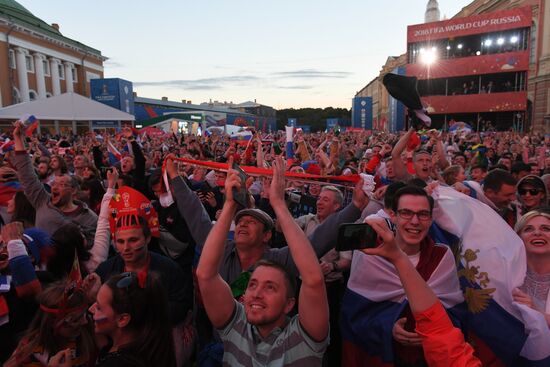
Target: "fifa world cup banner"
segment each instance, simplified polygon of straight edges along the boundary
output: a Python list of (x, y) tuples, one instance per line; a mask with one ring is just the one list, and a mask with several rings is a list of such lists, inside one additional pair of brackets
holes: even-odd
[(408, 26), (408, 32), (407, 43), (414, 43), (437, 39), (460, 37), (468, 35), (502, 31), (504, 30), (531, 27), (532, 19), (532, 11), (530, 6), (489, 13), (467, 17), (455, 18), (448, 20)]
[(373, 118), (372, 101), (372, 97), (356, 97), (353, 99), (352, 114), (352, 127), (357, 128), (367, 129), (369, 130), (373, 128), (372, 122)]

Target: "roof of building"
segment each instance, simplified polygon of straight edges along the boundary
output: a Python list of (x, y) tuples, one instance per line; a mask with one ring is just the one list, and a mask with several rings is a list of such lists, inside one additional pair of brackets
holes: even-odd
[(101, 51), (85, 45), (79, 42), (65, 36), (57, 29), (35, 16), (28, 10), (16, 1), (12, 0), (0, 0), (0, 17), (5, 17), (9, 21), (19, 25), (41, 33), (47, 36), (61, 41), (94, 54), (101, 56)]
[(247, 101), (239, 104), (236, 104), (235, 107), (240, 108), (253, 108), (258, 107), (263, 105), (256, 103), (258, 102), (251, 101)]
[(197, 105), (165, 100), (161, 100), (141, 97), (134, 97), (134, 102), (138, 103), (156, 105), (160, 106), (169, 107), (179, 108), (191, 111), (205, 111), (223, 113), (227, 113), (254, 116), (236, 109), (217, 107), (213, 108), (205, 105)]
[(71, 92), (54, 96), (50, 98), (44, 98), (0, 108), (0, 119), (7, 119), (14, 120), (26, 114), (33, 115), (39, 120), (85, 121), (135, 121), (134, 116), (76, 93)]
[(142, 120), (138, 122), (138, 124), (144, 126), (142, 127), (146, 127), (159, 124), (160, 123), (170, 120), (183, 120), (187, 121), (191, 120), (190, 115), (193, 111), (190, 111), (186, 113), (172, 113), (159, 116), (145, 120)]

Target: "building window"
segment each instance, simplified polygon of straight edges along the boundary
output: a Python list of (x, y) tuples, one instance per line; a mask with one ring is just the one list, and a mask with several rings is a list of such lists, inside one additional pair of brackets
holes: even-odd
[(34, 73), (34, 65), (32, 57), (30, 55), (26, 55), (28, 56), (25, 56), (25, 59), (27, 72)]
[(50, 65), (48, 61), (46, 60), (44, 60), (42, 61), (43, 65), (43, 71), (45, 76), (50, 76)]
[(531, 32), (530, 37), (530, 62), (531, 64), (536, 63), (537, 47), (537, 33), (538, 31), (537, 26), (537, 22), (533, 21), (530, 32)]
[(65, 70), (63, 65), (59, 64), (58, 63), (58, 68), (59, 78), (63, 80), (65, 79)]
[(78, 81), (78, 74), (76, 68), (72, 67), (74, 68), (71, 68), (72, 77), (73, 81), (73, 83), (77, 83)]
[(16, 69), (15, 53), (14, 50), (10, 49), (9, 52), (9, 68), (14, 69)]
[(38, 99), (38, 95), (35, 91), (31, 90), (29, 92), (29, 97), (30, 101), (34, 101), (34, 100)]
[(12, 104), (16, 104), (21, 102), (20, 94), (18, 90), (14, 87), (12, 90)]

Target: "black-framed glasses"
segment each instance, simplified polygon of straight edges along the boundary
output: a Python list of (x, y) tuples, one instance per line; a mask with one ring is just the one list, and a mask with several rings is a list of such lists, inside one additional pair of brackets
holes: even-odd
[(415, 215), (416, 215), (419, 220), (423, 221), (427, 221), (431, 219), (432, 218), (432, 214), (430, 211), (426, 210), (416, 212), (408, 209), (401, 209), (397, 210), (397, 215), (403, 219), (408, 220), (412, 219)]
[(534, 196), (540, 193), (541, 191), (538, 189), (529, 189), (519, 188), (518, 191), (519, 195), (523, 196), (527, 194), (528, 193), (532, 196)]

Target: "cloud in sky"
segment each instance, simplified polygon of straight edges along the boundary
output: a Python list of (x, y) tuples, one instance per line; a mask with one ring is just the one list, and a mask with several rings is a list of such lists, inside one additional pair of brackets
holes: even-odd
[(159, 81), (142, 81), (134, 82), (135, 87), (158, 87), (182, 89), (193, 90), (210, 90), (219, 89), (227, 87), (247, 87), (261, 84), (265, 87), (271, 87), (279, 89), (313, 89), (312, 85), (292, 85), (286, 86), (282, 85), (274, 85), (273, 82), (274, 77), (280, 79), (324, 79), (345, 78), (353, 73), (338, 71), (321, 71), (313, 69), (298, 70), (278, 72), (271, 73), (269, 78), (267, 77), (251, 75), (232, 75), (208, 78), (192, 79), (179, 79)]
[(293, 85), (291, 86), (278, 86), (275, 88), (280, 89), (284, 89), (299, 90), (303, 90), (312, 89), (313, 87), (314, 86), (306, 85)]
[(312, 69), (303, 69), (301, 70), (287, 71), (271, 73), (274, 76), (285, 78), (303, 78), (312, 79), (335, 78), (346, 78), (354, 73), (342, 71), (324, 71)]
[(249, 75), (243, 75), (241, 76), (229, 76), (208, 78), (180, 80), (176, 80), (154, 81), (150, 82), (146, 81), (142, 82), (134, 82), (134, 85), (138, 87), (157, 87), (180, 88), (194, 90), (211, 90), (231, 86), (231, 87), (240, 86), (247, 86), (261, 79), (257, 77)]

